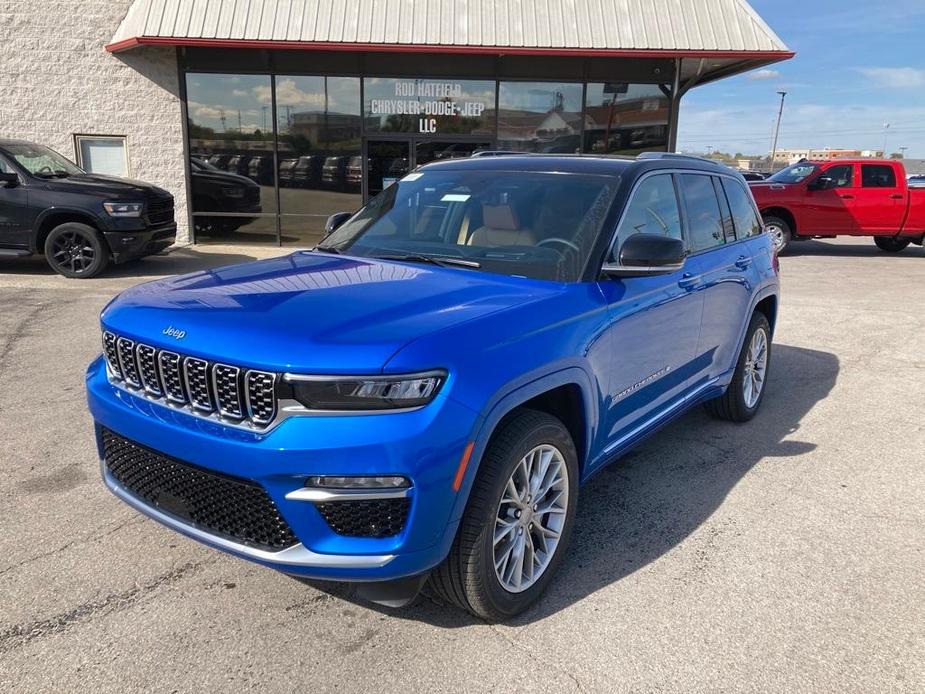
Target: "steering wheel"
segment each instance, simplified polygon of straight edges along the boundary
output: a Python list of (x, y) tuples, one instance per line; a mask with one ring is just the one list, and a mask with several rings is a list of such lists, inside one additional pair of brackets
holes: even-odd
[(50, 173), (48, 174), (54, 173), (52, 169), (48, 166), (46, 165), (37, 170), (36, 173)]
[(562, 238), (556, 237), (549, 237), (551, 238), (544, 239), (538, 242), (536, 246), (542, 246), (546, 244), (553, 243), (559, 243), (563, 244), (567, 246), (573, 250), (579, 253), (581, 252), (579, 247), (571, 241)]

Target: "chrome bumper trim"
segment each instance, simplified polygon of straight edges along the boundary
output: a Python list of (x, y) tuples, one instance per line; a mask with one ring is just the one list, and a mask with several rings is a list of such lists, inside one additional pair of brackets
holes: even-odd
[(199, 541), (245, 557), (279, 564), (330, 569), (372, 569), (384, 567), (394, 559), (396, 555), (344, 555), (322, 554), (311, 551), (301, 543), (278, 552), (270, 552), (240, 544), (204, 531), (184, 521), (150, 506), (133, 495), (118, 483), (107, 470), (105, 461), (101, 460), (101, 473), (106, 485), (116, 496), (136, 510), (170, 528)]
[(394, 499), (406, 498), (410, 493), (411, 487), (387, 489), (331, 489), (303, 487), (285, 494), (286, 500), (317, 502), (340, 501), (356, 501)]

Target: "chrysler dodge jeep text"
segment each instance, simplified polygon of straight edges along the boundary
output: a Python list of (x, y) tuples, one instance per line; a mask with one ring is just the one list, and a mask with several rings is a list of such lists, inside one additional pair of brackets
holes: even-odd
[(721, 166), (693, 158), (663, 154), (624, 159), (600, 157), (506, 156), (460, 159), (427, 165), (390, 186), (357, 213), (332, 216), (325, 240), (313, 251), (142, 284), (121, 294), (101, 313), (103, 354), (88, 367), (87, 387), (105, 483), (125, 502), (169, 527), (219, 549), (299, 577), (359, 582), (366, 597), (393, 605), (412, 599), (427, 578), (438, 595), (485, 618), (502, 619), (520, 612), (543, 592), (561, 561), (572, 533), (581, 483), (673, 417), (702, 402), (719, 418), (742, 422), (754, 416), (764, 397), (778, 303), (777, 259), (744, 179)]

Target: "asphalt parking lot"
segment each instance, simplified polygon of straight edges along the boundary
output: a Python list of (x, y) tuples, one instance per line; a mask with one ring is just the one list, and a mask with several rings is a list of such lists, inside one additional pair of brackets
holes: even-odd
[(426, 597), (411, 608), (392, 613), (355, 602), (342, 587), (321, 590), (198, 545), (140, 516), (110, 495), (101, 484), (82, 382), (84, 368), (99, 350), (98, 312), (116, 291), (148, 278), (246, 259), (253, 251), (232, 248), (186, 249), (121, 268), (97, 280), (71, 281), (50, 274), (38, 260), (0, 262), (0, 691), (135, 691), (611, 691), (922, 692), (925, 687), (925, 258), (919, 246), (894, 256), (878, 252), (869, 240), (803, 243), (782, 260), (783, 299), (764, 408), (754, 421), (741, 427), (711, 420), (699, 410), (685, 416), (595, 479), (581, 494), (578, 528), (570, 555), (544, 600), (510, 625), (488, 625)]

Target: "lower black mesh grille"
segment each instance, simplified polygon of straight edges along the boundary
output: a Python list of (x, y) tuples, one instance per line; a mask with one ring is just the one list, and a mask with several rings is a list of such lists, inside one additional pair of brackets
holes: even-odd
[(381, 538), (397, 535), (404, 527), (410, 506), (410, 498), (386, 499), (351, 501), (336, 501), (317, 503), (316, 507), (334, 532), (344, 536)]
[(120, 485), (137, 497), (160, 510), (190, 522), (208, 531), (245, 545), (271, 551), (279, 551), (297, 544), (298, 540), (265, 490), (258, 485), (242, 480), (215, 474), (173, 459), (141, 446), (104, 428), (103, 435), (105, 466)]

